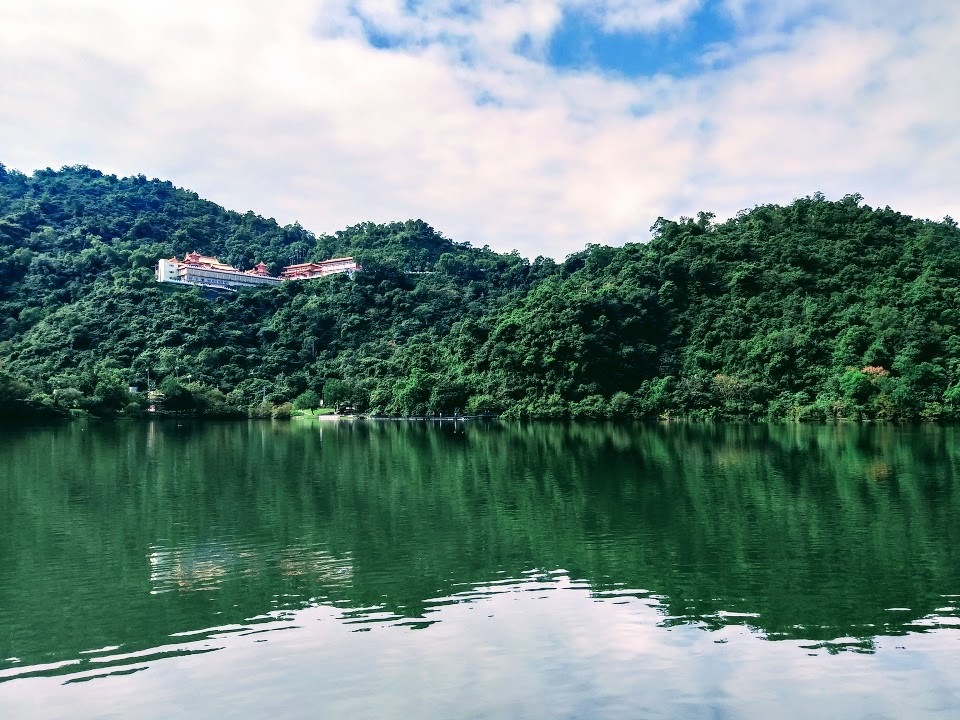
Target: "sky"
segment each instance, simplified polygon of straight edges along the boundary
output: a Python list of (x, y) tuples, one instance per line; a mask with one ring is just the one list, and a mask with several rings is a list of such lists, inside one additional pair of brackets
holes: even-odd
[(82, 164), (110, 173), (166, 179), (230, 209), (254, 212), (324, 234), (361, 222), (423, 219), (452, 240), (559, 259), (592, 243), (617, 245), (646, 239), (655, 220), (712, 211), (722, 220), (759, 204), (788, 202), (820, 191), (833, 199), (859, 192), (867, 204), (933, 220), (960, 213), (960, 3), (949, 0), (342, 0), (0, 0), (0, 163), (23, 172)]

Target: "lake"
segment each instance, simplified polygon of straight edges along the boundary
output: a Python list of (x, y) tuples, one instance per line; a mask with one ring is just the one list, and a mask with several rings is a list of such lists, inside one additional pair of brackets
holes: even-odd
[(96, 424), (79, 422), (52, 428), (2, 428), (0, 436), (0, 718), (117, 717), (314, 718), (957, 718), (960, 704), (960, 429), (943, 427), (539, 424), (297, 420), (290, 422)]

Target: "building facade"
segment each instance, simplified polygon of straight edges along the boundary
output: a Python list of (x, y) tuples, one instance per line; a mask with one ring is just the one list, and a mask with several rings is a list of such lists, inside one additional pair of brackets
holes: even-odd
[(342, 257), (314, 263), (310, 262), (286, 266), (283, 270), (280, 277), (285, 280), (300, 279), (308, 279), (341, 273), (351, 274), (361, 269), (352, 257)]
[(216, 257), (204, 256), (194, 252), (186, 254), (182, 261), (175, 258), (158, 260), (156, 275), (158, 281), (231, 290), (240, 287), (267, 286), (275, 286), (286, 280), (310, 279), (340, 273), (351, 273), (360, 269), (352, 257), (338, 258), (318, 263), (304, 263), (285, 267), (280, 277), (271, 276), (265, 264), (261, 261), (252, 270), (242, 271), (227, 264), (221, 263)]
[(161, 282), (170, 282), (226, 289), (255, 286), (276, 285), (280, 283), (280, 279), (270, 276), (264, 263), (259, 263), (253, 270), (241, 271), (234, 267), (220, 262), (215, 257), (203, 256), (193, 252), (185, 255), (183, 261), (173, 258), (166, 260), (162, 259), (158, 262), (157, 273), (157, 280)]

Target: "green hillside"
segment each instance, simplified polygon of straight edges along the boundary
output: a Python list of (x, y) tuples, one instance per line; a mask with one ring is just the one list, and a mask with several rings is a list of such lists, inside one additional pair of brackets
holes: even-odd
[[(960, 342), (957, 307), (960, 231), (952, 220), (930, 222), (864, 206), (857, 195), (830, 202), (818, 194), (785, 207), (761, 206), (718, 225), (707, 212), (695, 219), (659, 220), (651, 243), (617, 248), (593, 245), (559, 263), (498, 253), (451, 241), (420, 220), (382, 225), (363, 223), (328, 236), (225, 209), (165, 182), (138, 177), (121, 179), (81, 167), (23, 175), (0, 168), (0, 384), (4, 414), (82, 410), (101, 415), (141, 413), (147, 398), (128, 394), (128, 385), (163, 389), (162, 409), (208, 415), (286, 414), (289, 403), (310, 390), (332, 404), (384, 415), (495, 412), (514, 417), (661, 417), (954, 419), (960, 391)], [(274, 273), (290, 262), (354, 254), (364, 267), (361, 273), (226, 294), (157, 284), (152, 277), (156, 260), (194, 250), (246, 268), (263, 259)]]

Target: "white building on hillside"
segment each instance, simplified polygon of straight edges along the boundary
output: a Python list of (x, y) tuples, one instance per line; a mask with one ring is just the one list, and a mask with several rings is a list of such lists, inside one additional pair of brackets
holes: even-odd
[(319, 262), (311, 262), (292, 265), (284, 267), (280, 277), (285, 280), (309, 279), (341, 273), (351, 274), (362, 268), (356, 263), (353, 257), (341, 257)]
[(271, 285), (277, 285), (282, 281), (270, 275), (264, 263), (259, 263), (253, 270), (241, 271), (229, 265), (219, 262), (217, 258), (206, 256), (194, 252), (186, 254), (182, 261), (175, 258), (159, 260), (156, 275), (158, 281), (228, 289), (232, 288)]
[(158, 281), (226, 289), (241, 287), (279, 285), (282, 281), (311, 279), (341, 273), (351, 274), (361, 269), (352, 257), (337, 258), (316, 263), (312, 262), (293, 265), (284, 268), (280, 277), (271, 276), (265, 264), (261, 262), (253, 270), (241, 271), (234, 267), (220, 262), (216, 257), (204, 256), (193, 252), (185, 255), (183, 260), (172, 258), (159, 260), (156, 275)]

